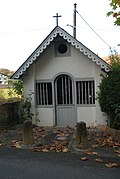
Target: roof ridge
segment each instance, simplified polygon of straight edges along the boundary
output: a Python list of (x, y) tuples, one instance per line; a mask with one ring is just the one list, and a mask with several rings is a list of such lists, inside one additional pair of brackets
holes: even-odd
[(40, 54), (42, 54), (44, 50), (45, 50), (58, 34), (69, 43), (85, 55), (95, 63), (101, 67), (99, 68), (106, 70), (104, 71), (108, 72), (110, 71), (110, 67), (109, 64), (108, 64), (93, 52), (72, 36), (67, 32), (65, 30), (58, 26), (56, 26), (42, 42), (34, 51), (27, 59), (19, 68), (12, 76), (11, 78), (19, 79), (22, 74), (27, 70), (32, 63), (33, 65), (33, 63)]

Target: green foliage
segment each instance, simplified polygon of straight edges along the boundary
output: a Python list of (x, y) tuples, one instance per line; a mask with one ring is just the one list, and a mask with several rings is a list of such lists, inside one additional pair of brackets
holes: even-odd
[(120, 26), (120, 0), (109, 0), (110, 2), (110, 6), (112, 9), (113, 10), (109, 12), (108, 11), (107, 16), (111, 16), (112, 15), (115, 19), (114, 24)]
[[(18, 97), (19, 96), (15, 94), (13, 90), (12, 92), (12, 89), (6, 88), (8, 87), (4, 88), (0, 88), (0, 103), (13, 102), (21, 101), (21, 99), (22, 98)], [(11, 90), (11, 93), (9, 93), (10, 91)]]
[(112, 56), (113, 61), (111, 62), (112, 68), (110, 72), (105, 76), (102, 75), (102, 80), (99, 86), (98, 98), (101, 108), (101, 110), (107, 114), (110, 118), (110, 123), (111, 127), (118, 128), (120, 128), (120, 58), (117, 56)]
[(21, 80), (9, 80), (8, 82), (9, 86), (8, 84), (9, 88), (9, 95), (16, 95), (20, 98), (24, 97), (23, 96), (23, 81)]
[(28, 120), (32, 120), (33, 113), (32, 115), (31, 110), (31, 102), (32, 98), (31, 95), (33, 94), (30, 93), (27, 98), (24, 98), (24, 99), (22, 107), (22, 117), (23, 121)]
[(7, 91), (7, 89), (0, 89), (0, 103), (6, 102), (8, 98)]

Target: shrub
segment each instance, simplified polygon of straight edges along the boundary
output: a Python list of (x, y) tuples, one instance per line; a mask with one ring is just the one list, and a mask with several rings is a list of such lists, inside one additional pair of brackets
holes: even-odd
[(107, 114), (110, 118), (110, 126), (114, 128), (120, 129), (120, 61), (118, 57), (119, 56), (112, 56), (111, 70), (108, 74), (104, 76), (102, 74), (102, 80), (99, 86), (98, 98), (101, 108), (101, 110)]

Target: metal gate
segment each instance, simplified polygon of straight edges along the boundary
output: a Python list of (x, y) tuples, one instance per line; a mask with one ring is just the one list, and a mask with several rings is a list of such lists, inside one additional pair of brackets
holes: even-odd
[(73, 80), (67, 75), (61, 75), (57, 77), (55, 81), (55, 101), (56, 121), (56, 125), (59, 126), (74, 126), (75, 124), (75, 112), (74, 101), (74, 97)]

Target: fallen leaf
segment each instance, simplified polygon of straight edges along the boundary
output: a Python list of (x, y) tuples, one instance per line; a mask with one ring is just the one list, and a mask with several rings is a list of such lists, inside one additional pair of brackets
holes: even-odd
[(93, 151), (92, 153), (93, 155), (97, 155), (98, 153)]
[(12, 143), (16, 143), (18, 141), (16, 140), (12, 140)]
[(103, 163), (103, 160), (99, 158), (96, 158), (95, 161), (99, 163)]
[(21, 148), (21, 144), (20, 146), (19, 142), (17, 142), (14, 144), (16, 148)]
[(98, 147), (98, 145), (96, 144), (94, 144), (90, 146), (94, 149)]
[(97, 155), (99, 153), (92, 151), (84, 151), (84, 154), (89, 155)]
[(116, 150), (115, 153), (120, 154), (120, 150)]
[(49, 150), (48, 149), (44, 149), (41, 151), (45, 152), (49, 152)]
[(86, 157), (81, 157), (82, 162), (83, 161), (87, 161), (89, 159)]
[(42, 150), (40, 148), (36, 147), (32, 149), (34, 150), (32, 151), (37, 152), (41, 152)]
[(109, 163), (105, 165), (106, 167), (111, 168), (118, 167), (118, 164), (116, 163)]
[(69, 151), (69, 149), (68, 148), (64, 148), (62, 151), (63, 153), (64, 151), (64, 153)]
[(20, 146), (19, 142), (16, 142), (12, 144), (11, 147), (20, 148), (21, 148), (21, 144)]
[(52, 151), (56, 149), (56, 147), (50, 147), (50, 151), (51, 149)]
[(107, 140), (108, 142), (113, 141), (113, 138), (111, 137), (110, 136)]
[(118, 147), (120, 147), (120, 143), (119, 142), (115, 142), (114, 145)]
[(84, 151), (84, 154), (88, 155), (92, 155), (92, 151)]

